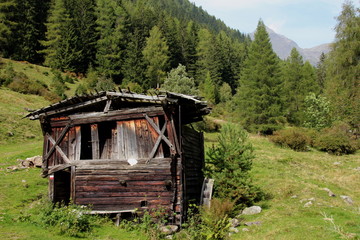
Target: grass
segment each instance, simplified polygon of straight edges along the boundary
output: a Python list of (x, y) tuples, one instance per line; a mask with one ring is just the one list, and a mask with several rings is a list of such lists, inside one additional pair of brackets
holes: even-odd
[[(289, 149), (277, 147), (265, 138), (252, 135), (251, 140), (255, 148), (256, 159), (254, 159), (252, 173), (255, 182), (271, 195), (272, 199), (259, 203), (264, 209), (261, 214), (253, 216), (244, 216), (243, 222), (261, 221), (261, 226), (247, 226), (248, 232), (241, 231), (245, 227), (240, 227), (240, 233), (236, 235), (233, 239), (360, 239), (360, 227), (358, 223), (360, 219), (359, 203), (360, 199), (360, 190), (358, 186), (360, 179), (359, 172), (353, 169), (360, 166), (360, 155), (334, 156), (314, 150), (307, 152), (296, 152)], [(340, 195), (348, 195), (354, 200), (355, 204), (350, 206), (341, 199)], [(335, 193), (337, 197), (330, 197), (323, 188), (328, 188)], [(306, 203), (311, 201), (312, 205), (305, 207)], [(333, 222), (325, 218), (330, 215)]]

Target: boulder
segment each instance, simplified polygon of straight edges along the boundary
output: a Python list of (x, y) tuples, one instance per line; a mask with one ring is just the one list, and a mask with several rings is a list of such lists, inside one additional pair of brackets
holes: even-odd
[(21, 161), (20, 165), (27, 168), (34, 167), (41, 167), (42, 165), (42, 157), (40, 156), (33, 156), (35, 157), (26, 158), (26, 159)]
[(245, 215), (250, 215), (259, 214), (262, 210), (263, 209), (259, 206), (251, 206), (253, 207), (245, 208), (242, 212), (242, 214)]
[(238, 219), (234, 218), (230, 220), (230, 223), (232, 227), (236, 227), (240, 225), (240, 221)]
[(262, 223), (260, 221), (257, 221), (253, 222), (248, 222), (244, 223), (244, 225), (249, 226), (254, 226), (252, 225), (260, 226)]
[(343, 195), (340, 196), (341, 198), (342, 199), (348, 204), (351, 205), (355, 204), (354, 203), (351, 197)]
[(176, 225), (164, 225), (166, 226), (161, 226), (159, 227), (159, 231), (165, 235), (169, 235), (173, 234), (178, 231), (179, 227)]
[(328, 192), (328, 195), (331, 197), (336, 197), (336, 196), (331, 190), (327, 188), (323, 188), (324, 191)]

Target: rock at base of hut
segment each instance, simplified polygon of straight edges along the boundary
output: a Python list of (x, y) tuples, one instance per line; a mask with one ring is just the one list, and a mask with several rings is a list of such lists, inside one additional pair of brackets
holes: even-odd
[(159, 231), (165, 235), (169, 235), (173, 234), (178, 231), (179, 227), (176, 225), (168, 225), (164, 226), (160, 226), (159, 228)]
[(263, 209), (259, 206), (251, 206), (253, 207), (245, 208), (242, 212), (242, 214), (245, 215), (250, 215), (259, 214), (262, 210)]

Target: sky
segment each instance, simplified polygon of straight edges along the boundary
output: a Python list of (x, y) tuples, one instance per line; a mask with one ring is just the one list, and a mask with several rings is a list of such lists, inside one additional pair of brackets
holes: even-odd
[[(249, 33), (254, 32), (260, 18), (266, 25), (277, 33), (285, 36), (294, 41), (302, 48), (311, 48), (326, 43), (330, 43), (334, 41), (335, 37), (335, 33), (334, 28), (337, 22), (336, 18), (341, 12), (343, 4), (345, 0), (189, 0), (199, 6), (200, 6), (210, 14), (223, 21), (228, 26), (238, 30), (243, 33)], [(356, 7), (357, 0), (352, 1)]]

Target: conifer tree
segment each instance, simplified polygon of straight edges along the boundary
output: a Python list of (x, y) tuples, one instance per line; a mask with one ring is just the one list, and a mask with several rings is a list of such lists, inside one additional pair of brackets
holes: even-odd
[(50, 6), (50, 0), (41, 1), (39, 0), (16, 0), (17, 5), (15, 16), (16, 26), (13, 33), (13, 51), (12, 58), (19, 60), (25, 60), (34, 63), (41, 63), (43, 60), (43, 56), (38, 52), (44, 48), (39, 42), (45, 39), (46, 26), (45, 25), (47, 18), (47, 12)]
[(147, 79), (148, 83), (146, 85), (151, 88), (159, 87), (163, 80), (165, 76), (169, 58), (168, 55), (168, 47), (166, 42), (162, 35), (161, 31), (160, 31), (159, 27), (155, 26), (150, 30), (150, 36), (146, 40), (146, 45), (143, 51), (144, 59), (148, 64), (146, 72)]
[(11, 53), (9, 53), (11, 50), (10, 45), (12, 40), (11, 37), (14, 25), (15, 25), (14, 17), (16, 6), (15, 0), (0, 0), (0, 56), (8, 57), (7, 56)]
[(99, 34), (99, 39), (97, 42), (97, 51), (96, 58), (99, 72), (106, 77), (119, 77), (121, 72), (122, 62), (122, 55), (124, 47), (125, 37), (125, 31), (126, 27), (127, 15), (125, 11), (118, 0), (114, 1), (108, 0), (97, 0), (96, 12), (97, 16), (97, 30)]
[(221, 77), (220, 74), (220, 61), (216, 53), (216, 39), (214, 35), (212, 35), (210, 31), (204, 28), (199, 30), (199, 41), (196, 49), (197, 55), (196, 70), (197, 68), (196, 75), (196, 80), (199, 85), (203, 84), (205, 82), (205, 78), (209, 75), (211, 80), (214, 84), (219, 85)]
[(84, 73), (88, 70), (89, 66), (95, 63), (96, 43), (98, 35), (95, 29), (95, 23), (96, 19), (95, 14), (95, 0), (77, 0), (72, 2), (71, 13), (73, 20), (77, 37), (78, 35), (77, 47), (76, 45), (77, 51), (81, 53), (77, 62), (77, 71)]
[(269, 36), (266, 30), (264, 23), (260, 20), (257, 27), (254, 39), (250, 46), (247, 59), (245, 59), (243, 68), (241, 72), (239, 86), (237, 90), (236, 102), (239, 113), (240, 120), (246, 128), (256, 131), (262, 131), (270, 125), (277, 124), (282, 120), (282, 103), (280, 97), (280, 90), (282, 83), (279, 74), (279, 60), (272, 48)]
[(319, 91), (321, 93), (323, 93), (325, 85), (326, 77), (326, 65), (325, 63), (326, 57), (324, 53), (323, 52), (320, 56), (319, 62), (318, 63), (316, 67), (317, 83), (318, 81)]
[(44, 64), (53, 68), (60, 70), (76, 71), (76, 65), (80, 57), (81, 52), (77, 50), (76, 46), (78, 46), (78, 37), (76, 34), (76, 30), (73, 23), (73, 20), (70, 15), (69, 8), (67, 8), (65, 0), (54, 0), (50, 9), (50, 13), (47, 24), (46, 40), (41, 43), (47, 48), (40, 52), (45, 53), (45, 60)]
[(341, 13), (337, 18), (338, 23), (335, 28), (336, 32), (336, 38), (328, 57), (327, 66), (327, 79), (325, 89), (326, 95), (332, 104), (334, 112), (334, 116), (346, 121), (354, 128), (360, 130), (360, 57), (360, 43), (359, 39), (360, 33), (360, 8), (355, 8), (351, 2), (345, 2)]

